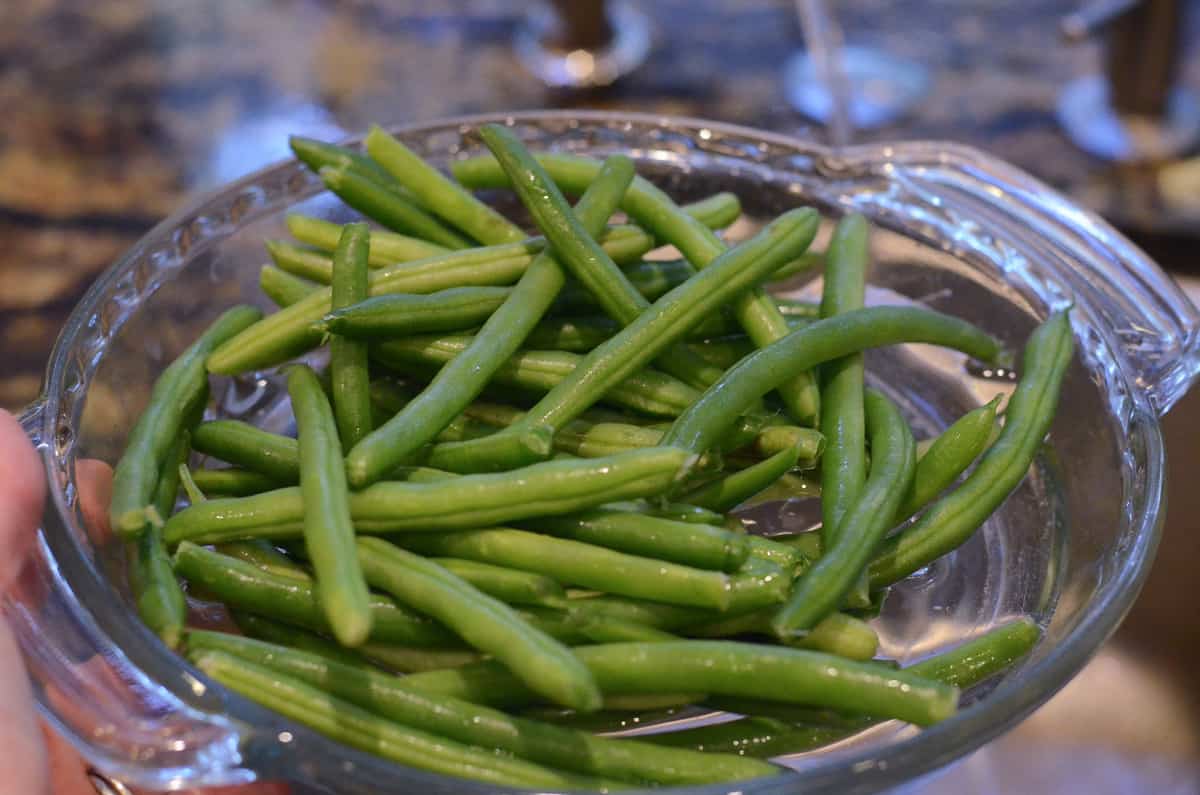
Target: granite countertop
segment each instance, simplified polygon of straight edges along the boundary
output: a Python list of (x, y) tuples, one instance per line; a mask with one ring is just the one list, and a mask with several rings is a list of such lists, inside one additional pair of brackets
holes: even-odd
[[(0, 408), (17, 409), (34, 397), (56, 332), (89, 283), (130, 244), (186, 198), (284, 156), (289, 132), (337, 138), (366, 127), (489, 110), (587, 106), (701, 116), (810, 136), (822, 136), (786, 103), (781, 85), (781, 67), (800, 42), (791, 2), (683, 0), (638, 3), (653, 16), (657, 31), (651, 59), (637, 74), (610, 90), (579, 96), (544, 89), (520, 69), (510, 43), (522, 4), (497, 0), (275, 0), (271, 2), (155, 0), (25, 0), (0, 7), (0, 241)], [(1018, 729), (924, 786), (935, 792), (1200, 793), (1200, 643), (1193, 610), (1180, 607), (1177, 592), (1200, 553), (1191, 527), (1167, 528), (1169, 556), (1121, 634), (1066, 691)], [(1060, 45), (1054, 25), (1074, 0), (1027, 4), (924, 0), (919, 5), (857, 0), (837, 4), (850, 40), (916, 61), (932, 70), (933, 90), (905, 120), (856, 139), (945, 138), (970, 143), (1019, 164), (1092, 206), (1110, 211), (1137, 231), (1142, 208), (1154, 209), (1153, 187), (1130, 177), (1118, 195), (1105, 188), (1116, 173), (1069, 145), (1053, 117), (1055, 100), (1065, 80), (1096, 68), (1096, 47)], [(1200, 444), (1198, 423), (1171, 418), (1168, 432)], [(1184, 410), (1194, 416), (1200, 401), (1185, 401)], [(1166, 257), (1168, 267), (1187, 263)]]

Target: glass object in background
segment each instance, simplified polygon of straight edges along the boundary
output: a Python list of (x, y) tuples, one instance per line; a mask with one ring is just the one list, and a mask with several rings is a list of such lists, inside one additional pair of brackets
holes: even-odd
[(1159, 161), (1183, 154), (1200, 139), (1200, 101), (1194, 92), (1179, 84), (1185, 9), (1182, 0), (1093, 0), (1061, 20), (1063, 38), (1076, 43), (1102, 31), (1105, 36), (1104, 74), (1089, 74), (1069, 82), (1060, 95), (1057, 104), (1058, 119), (1074, 143), (1091, 154), (1106, 160), (1129, 163)]
[(651, 29), (648, 17), (630, 2), (623, 0), (555, 0), (551, 3), (535, 3), (529, 8), (518, 27), (514, 41), (515, 54), (527, 70), (548, 87), (582, 89), (606, 86), (640, 66), (647, 58), (651, 42)]
[(785, 65), (784, 90), (789, 102), (803, 114), (826, 125), (835, 147), (850, 144), (854, 129), (872, 129), (892, 123), (912, 109), (929, 90), (930, 80), (927, 70), (915, 62), (894, 57), (878, 49), (845, 44), (841, 28), (823, 0), (796, 0), (796, 8), (803, 34), (806, 49), (793, 55)]

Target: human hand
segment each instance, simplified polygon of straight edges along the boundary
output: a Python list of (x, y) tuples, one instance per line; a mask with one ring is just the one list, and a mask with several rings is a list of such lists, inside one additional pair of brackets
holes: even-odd
[[(87, 765), (68, 743), (38, 720), (29, 681), (11, 629), (0, 612), (0, 700), (4, 720), (0, 721), (0, 782), (16, 783), (26, 795), (97, 795), (87, 775)], [(17, 420), (0, 409), (0, 596), (7, 593), (23, 564), (40, 524), (45, 496), (41, 464)], [(100, 461), (78, 461), (76, 471), (82, 513), (89, 524), (107, 525), (107, 505), (111, 484), (111, 469)], [(195, 791), (194, 795), (287, 795), (283, 785), (257, 784), (240, 787)]]

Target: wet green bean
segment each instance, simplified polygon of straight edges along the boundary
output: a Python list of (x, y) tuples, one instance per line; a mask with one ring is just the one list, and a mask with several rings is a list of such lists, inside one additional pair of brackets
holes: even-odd
[(869, 475), (862, 489), (843, 515), (839, 529), (832, 539), (822, 538), (823, 552), (820, 558), (797, 579), (788, 602), (771, 621), (776, 637), (802, 637), (828, 615), (836, 611), (853, 588), (893, 524), (893, 518), (911, 484), (916, 461), (915, 444), (907, 423), (894, 403), (877, 391), (869, 389), (864, 396), (872, 455)]
[(603, 508), (579, 514), (530, 520), (523, 523), (527, 529), (633, 554), (701, 568), (728, 572), (737, 570), (749, 555), (749, 545), (744, 534), (735, 533), (718, 526), (680, 522), (662, 518)]
[[(175, 551), (173, 563), (176, 573), (235, 610), (240, 610), (324, 634), (332, 634), (332, 630), (321, 607), (312, 583), (295, 576), (273, 574), (259, 569), (255, 564), (215, 552), (185, 541)], [(431, 620), (400, 607), (393, 599), (372, 593), (368, 600), (373, 617), (370, 641), (425, 647), (452, 648), (462, 644), (455, 635)]]
[(750, 402), (793, 374), (854, 352), (872, 347), (909, 342), (923, 342), (952, 348), (984, 360), (994, 360), (1000, 353), (1000, 345), (996, 340), (969, 323), (939, 313), (905, 307), (869, 307), (817, 321), (752, 354), (731, 369), (676, 420), (662, 443), (697, 451), (709, 448)]
[(146, 525), (160, 520), (153, 508), (154, 493), (161, 479), (165, 463), (188, 418), (207, 400), (208, 386), (205, 361), (211, 352), (253, 324), (262, 315), (258, 310), (247, 306), (238, 306), (223, 313), (207, 330), (164, 370), (155, 383), (147, 404), (128, 435), (124, 451), (114, 470), (109, 514), (112, 530), (129, 539), (141, 532)]
[(1065, 311), (1053, 315), (1032, 333), (1023, 356), (1022, 376), (1006, 407), (1004, 428), (999, 437), (962, 484), (936, 503), (913, 524), (893, 539), (889, 539), (870, 567), (871, 587), (881, 588), (903, 578), (962, 544), (1019, 484), (1032, 464), (1052, 421), (1063, 379), (1073, 356), (1074, 344), (1068, 315)]
[(350, 206), (389, 229), (429, 241), (448, 249), (462, 249), (472, 246), (471, 241), (446, 226), (422, 209), (404, 194), (383, 185), (345, 166), (325, 166), (318, 171), (324, 185)]
[[(693, 461), (689, 454), (668, 448), (650, 448), (602, 458), (553, 461), (536, 464), (516, 472), (470, 475), (432, 483), (384, 482), (351, 494), (350, 507), (356, 529), (361, 533), (465, 529), (536, 517), (581, 511), (618, 500), (661, 494)], [(248, 497), (211, 500), (175, 514), (164, 526), (164, 536), (170, 545), (186, 540), (208, 544), (250, 538), (298, 538), (304, 509), (299, 489), (291, 487)]]
[[(341, 448), (346, 452), (372, 430), (370, 397), (369, 392), (370, 379), (367, 346), (359, 341), (349, 339), (335, 333), (329, 342), (330, 354), (331, 401)], [(344, 228), (334, 256), (331, 308), (336, 311), (366, 299), (368, 286), (367, 262), (368, 244), (368, 227), (364, 224), (347, 224)]]
[[(370, 484), (404, 461), (432, 439), (482, 391), (492, 377), (516, 351), (565, 283), (565, 274), (549, 248), (535, 258), (502, 304), (490, 315), (479, 332), (463, 350), (438, 370), (431, 383), (396, 415), (354, 446), (346, 455), (346, 474), (356, 489)], [(586, 234), (599, 234), (618, 203), (633, 174), (614, 159), (612, 166), (606, 166), (581, 199), (575, 211), (565, 210)], [(497, 461), (486, 441), (475, 445), (476, 454), (465, 449), (459, 459), (463, 469), (481, 471), (510, 468)], [(513, 441), (526, 454), (531, 447), (519, 438)], [(497, 143), (484, 131), (485, 142), (500, 151)]]
[(483, 593), (452, 573), (425, 558), (413, 554), (377, 538), (360, 538), (357, 543), (359, 563), (371, 584), (389, 593), (402, 603), (434, 618), (457, 634), (469, 645), (501, 662), (527, 687), (553, 702), (581, 711), (597, 710), (602, 704), (600, 693), (590, 673), (566, 647), (526, 622), (505, 604)]
[(429, 555), (446, 556), (477, 560), (542, 574), (565, 584), (594, 588), (605, 592), (675, 604), (723, 609), (729, 605), (731, 590), (730, 578), (718, 571), (705, 570), (626, 553), (578, 541), (510, 528), (492, 528), (454, 533), (415, 533), (392, 537), (401, 546)]

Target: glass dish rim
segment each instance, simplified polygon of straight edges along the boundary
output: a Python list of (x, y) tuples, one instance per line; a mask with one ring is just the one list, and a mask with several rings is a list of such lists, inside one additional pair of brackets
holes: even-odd
[[(1142, 509), (1124, 518), (1133, 534), (1125, 564), (1097, 590), (1078, 623), (1043, 658), (1027, 665), (1020, 676), (1002, 681), (987, 698), (962, 710), (955, 718), (883, 747), (839, 754), (834, 764), (822, 764), (756, 783), (750, 789), (787, 791), (804, 784), (820, 790), (835, 783), (847, 791), (875, 788), (884, 778), (905, 781), (963, 756), (1009, 728), (1063, 687), (1115, 630), (1134, 601), (1148, 573), (1161, 530), (1164, 498), (1164, 450), (1156, 416), (1145, 397), (1133, 390), (1134, 409), (1127, 433), (1142, 448), (1144, 466), (1137, 474)], [(529, 124), (576, 121), (600, 125), (628, 123), (697, 133), (701, 130), (760, 141), (820, 159), (835, 176), (839, 168), (851, 163), (929, 163), (933, 157), (939, 167), (980, 168), (1006, 183), (1052, 198), (1059, 194), (1031, 176), (980, 151), (959, 144), (927, 141), (858, 145), (836, 152), (815, 142), (740, 125), (670, 115), (600, 111), (529, 111), (460, 116), (390, 127), (396, 133), (416, 133), (476, 126), (486, 123)], [(146, 233), (99, 276), (76, 305), (57, 338), (46, 369), (41, 394), (33, 404), (40, 412), (42, 440), (55, 438), (50, 424), (57, 414), (66, 362), (74, 343), (116, 281), (150, 249), (219, 198), (235, 194), (295, 165), (287, 158), (194, 197)], [(51, 489), (47, 508), (54, 507), (56, 523), (65, 528), (71, 515), (50, 449), (39, 450)], [(349, 753), (361, 767), (397, 770), (409, 775), (410, 769), (358, 752)], [(679, 792), (714, 793), (747, 788), (745, 782), (737, 787), (720, 785), (670, 790)], [(1117, 235), (1102, 219), (1077, 208), (1090, 222)], [(92, 566), (82, 561), (96, 581), (85, 587), (105, 586)], [(179, 665), (188, 665), (164, 648), (158, 650)], [(344, 753), (343, 746), (326, 739), (331, 752)], [(453, 779), (464, 790), (476, 789), (472, 783)], [(52, 557), (57, 562), (63, 545), (54, 544)], [(223, 701), (236, 702), (240, 698), (226, 690)], [(220, 687), (201, 676), (209, 687)], [(480, 792), (495, 790), (480, 785)], [(81, 584), (70, 582), (73, 591)]]

